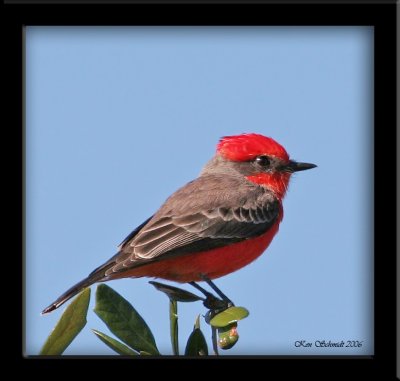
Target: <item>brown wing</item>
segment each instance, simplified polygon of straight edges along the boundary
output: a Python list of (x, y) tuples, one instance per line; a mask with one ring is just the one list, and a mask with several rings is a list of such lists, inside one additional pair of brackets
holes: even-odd
[(208, 250), (227, 245), (260, 235), (269, 229), (278, 218), (280, 209), (279, 201), (270, 193), (260, 186), (245, 181), (241, 178), (230, 176), (223, 178), (213, 175), (200, 177), (182, 188), (172, 195), (154, 216), (142, 227), (132, 232), (120, 246), (120, 252), (103, 266), (106, 276), (142, 265), (150, 261), (154, 261), (162, 256), (163, 258)]

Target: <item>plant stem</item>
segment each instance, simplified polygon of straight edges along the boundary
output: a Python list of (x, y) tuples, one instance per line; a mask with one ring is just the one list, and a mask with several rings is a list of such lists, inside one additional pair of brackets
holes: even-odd
[(177, 301), (170, 299), (169, 309), (170, 313), (170, 329), (171, 341), (173, 353), (175, 355), (179, 355), (179, 351), (178, 332), (178, 314)]

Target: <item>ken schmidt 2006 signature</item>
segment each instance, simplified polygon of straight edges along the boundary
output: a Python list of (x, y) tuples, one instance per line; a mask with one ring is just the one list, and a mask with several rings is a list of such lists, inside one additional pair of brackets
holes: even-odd
[(298, 340), (293, 344), (298, 348), (336, 348), (334, 347), (341, 348), (358, 348), (362, 347), (363, 343), (363, 341), (355, 340), (343, 340), (339, 341), (323, 340), (316, 340), (313, 342), (305, 340)]

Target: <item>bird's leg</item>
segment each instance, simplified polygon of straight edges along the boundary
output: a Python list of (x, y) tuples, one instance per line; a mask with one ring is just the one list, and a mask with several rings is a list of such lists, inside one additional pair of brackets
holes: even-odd
[(209, 292), (195, 282), (189, 282), (189, 284), (196, 288), (198, 290), (206, 296), (206, 298), (203, 303), (205, 307), (211, 310), (216, 311), (224, 310), (230, 307), (229, 303), (225, 300), (221, 300), (213, 295), (213, 294)]
[(230, 307), (234, 306), (234, 303), (217, 287), (208, 277), (203, 274), (200, 274), (201, 278), (219, 295), (222, 299), (224, 301), (228, 304), (228, 307)]
[(194, 287), (202, 293), (207, 297), (211, 296), (214, 297), (214, 296), (202, 287), (193, 281), (188, 283), (190, 284), (190, 285)]

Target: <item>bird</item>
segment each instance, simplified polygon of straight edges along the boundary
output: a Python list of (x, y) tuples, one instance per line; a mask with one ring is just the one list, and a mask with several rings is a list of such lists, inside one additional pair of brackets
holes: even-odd
[(118, 247), (118, 252), (107, 261), (93, 271), (84, 279), (73, 286), (41, 312), (46, 314), (58, 308), (85, 288), (95, 283), (124, 278), (135, 278), (144, 277), (159, 278), (180, 283), (189, 283), (193, 285), (204, 280), (213, 285), (212, 280), (219, 278), (238, 270), (251, 263), (265, 251), (278, 231), (284, 213), (282, 201), (287, 191), (292, 173), (315, 168), (315, 164), (300, 162), (291, 159), (284, 147), (272, 138), (257, 133), (241, 133), (243, 134), (222, 137), (218, 142), (215, 155), (205, 165), (197, 178), (183, 186), (171, 195), (157, 211), (129, 234)]

